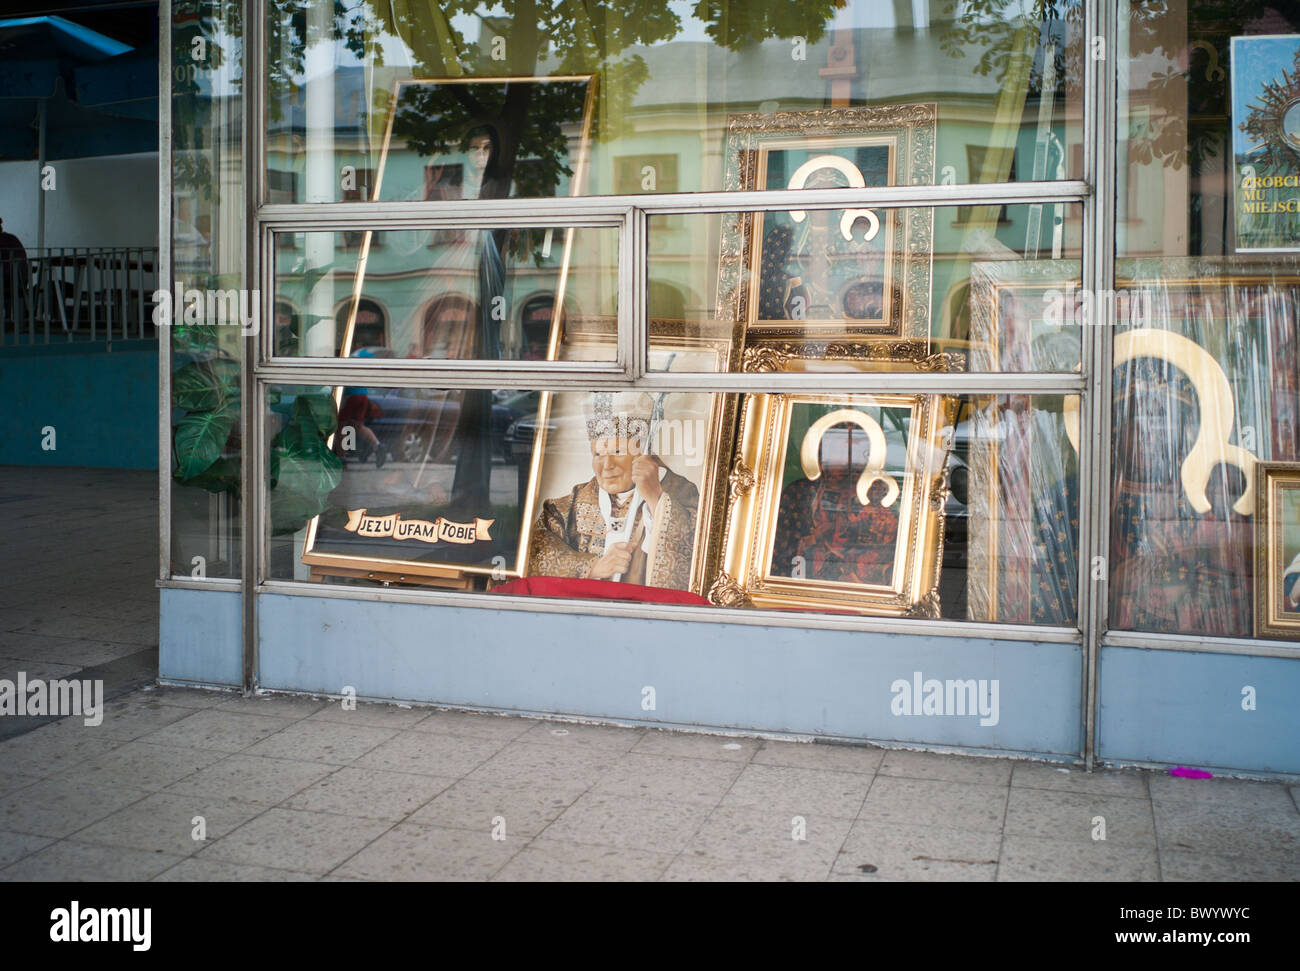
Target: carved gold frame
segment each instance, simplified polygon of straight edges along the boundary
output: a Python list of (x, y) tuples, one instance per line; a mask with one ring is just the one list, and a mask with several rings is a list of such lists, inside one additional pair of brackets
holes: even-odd
[[(758, 321), (757, 295), (761, 274), (763, 212), (724, 214), (719, 264), (717, 313), (720, 320), (731, 324), (738, 332), (777, 338), (834, 337), (883, 337), (916, 338), (929, 337), (933, 248), (933, 210), (925, 206), (890, 210), (878, 223), (885, 236), (887, 276), (884, 285), (889, 309), (883, 324), (856, 324), (842, 320)], [(834, 108), (734, 115), (729, 119), (723, 188), (727, 190), (757, 190), (765, 183), (768, 152), (788, 148), (834, 150), (876, 144), (891, 145), (890, 182), (897, 185), (933, 184), (935, 175), (936, 104), (907, 104), (876, 107)], [(901, 289), (901, 306), (893, 306), (892, 285)]]
[[(948, 495), (946, 463), (958, 397), (890, 392), (835, 394), (752, 394), (744, 396), (736, 449), (728, 478), (726, 523), (718, 570), (707, 594), (716, 605), (840, 611), (879, 616), (939, 617), (938, 583), (943, 549), (944, 504)], [(907, 409), (911, 416), (904, 468), (895, 503), (899, 512), (899, 528), (892, 580), (889, 584), (866, 584), (775, 576), (770, 570), (793, 407), (803, 403), (840, 406), (851, 411), (863, 406)], [(822, 355), (859, 370), (944, 370), (961, 367), (954, 355), (931, 355), (922, 341), (749, 348), (745, 362), (746, 371), (804, 370)], [(870, 459), (867, 474), (878, 472)]]
[(1300, 493), (1300, 463), (1272, 463), (1260, 462), (1256, 464), (1255, 515), (1255, 611), (1255, 636), (1262, 638), (1300, 639), (1300, 611), (1290, 612), (1283, 610), (1283, 572), (1289, 564), (1284, 537), (1285, 518), (1282, 512), (1282, 496), (1285, 491)]

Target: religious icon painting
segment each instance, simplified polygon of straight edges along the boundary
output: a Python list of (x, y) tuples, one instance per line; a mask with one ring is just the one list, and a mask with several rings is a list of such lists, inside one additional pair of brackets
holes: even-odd
[[(750, 336), (827, 339), (839, 336), (924, 337), (929, 335), (933, 213), (930, 208), (881, 209), (851, 208), (738, 213), (724, 221), (718, 307)], [(935, 172), (935, 105), (912, 104), (872, 108), (841, 108), (735, 115), (729, 124), (724, 186), (737, 190), (775, 190), (821, 188), (866, 188), (933, 183)]]
[(1257, 477), (1255, 527), (1255, 635), (1268, 638), (1300, 639), (1300, 463), (1259, 463), (1256, 467)]
[[(341, 389), (343, 403), (326, 446), (341, 466), (335, 487), (327, 493), (327, 508), (308, 522), (301, 557), (312, 577), (353, 578), (469, 590), (483, 587), (488, 580), (520, 576), (525, 562), (529, 516), (526, 491), (517, 488), (518, 477), (530, 474), (533, 447), (503, 463), (508, 427), (535, 414), (540, 392), (487, 390), (456, 396), (428, 388), (349, 388)], [(312, 494), (314, 465), (282, 458), (272, 468), (273, 486), (279, 495)], [(312, 396), (328, 410), (333, 397), (321, 388)], [(283, 399), (298, 389), (285, 388), (280, 393)]]
[(724, 568), (710, 593), (715, 603), (898, 616), (938, 617), (938, 582), (943, 530), (944, 471), (956, 401), (948, 396), (884, 393), (880, 394), (758, 394), (745, 397), (737, 457), (732, 470), (732, 501), (728, 522)]

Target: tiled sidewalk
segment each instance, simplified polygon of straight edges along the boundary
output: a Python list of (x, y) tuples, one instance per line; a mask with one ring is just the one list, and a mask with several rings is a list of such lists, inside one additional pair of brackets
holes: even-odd
[[(158, 549), (157, 474), (149, 471), (0, 466), (0, 597), (0, 678), (15, 680), (21, 670), (29, 679), (102, 678), (110, 691), (120, 692), (156, 679), (158, 634)], [(25, 732), (44, 719), (0, 717), (0, 740)]]
[(0, 744), (0, 878), (7, 880), (81, 879), (90, 880), (657, 880), (1300, 880), (1300, 787), (1233, 780), (1193, 781), (1140, 771), (1084, 773), (1039, 763), (573, 724), (514, 717), (361, 704), (349, 712), (337, 701), (285, 697), (253, 698), (190, 689), (154, 688), (112, 702), (98, 728), (71, 717)]
[(256, 880), (533, 879), (994, 880), (1119, 879), (1300, 880), (1300, 790), (1275, 783), (1182, 780), (1140, 771), (1084, 773), (1036, 763), (558, 723), (525, 718), (366, 705), (345, 712), (339, 702), (301, 698), (253, 698), (209, 691), (144, 687), (157, 671), (156, 476), (145, 471), (0, 468), (0, 678), (102, 677), (113, 700), (97, 728), (78, 720), (0, 718), (0, 880)]

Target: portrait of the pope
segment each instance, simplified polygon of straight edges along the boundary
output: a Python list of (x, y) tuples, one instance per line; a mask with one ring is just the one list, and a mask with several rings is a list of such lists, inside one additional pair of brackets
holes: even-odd
[(654, 450), (664, 396), (638, 392), (592, 393), (584, 422), (593, 476), (573, 486), (567, 494), (544, 499), (533, 533), (529, 570), (533, 575), (596, 579), (678, 589), (689, 587), (699, 500), (697, 485), (673, 470)]

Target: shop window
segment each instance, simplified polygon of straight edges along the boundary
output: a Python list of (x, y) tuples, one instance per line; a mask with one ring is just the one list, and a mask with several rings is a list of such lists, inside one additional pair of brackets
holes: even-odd
[(1300, 615), (1293, 603), (1300, 542), (1293, 484), (1300, 466), (1300, 222), (1294, 201), (1300, 182), (1296, 113), (1300, 20), (1291, 5), (1264, 2), (1217, 6), (1177, 0), (1157, 12), (1147, 3), (1122, 6), (1128, 42), (1120, 103), (1113, 404), (1114, 435), (1108, 564), (1110, 622), (1113, 629), (1199, 636), (1296, 638)]

